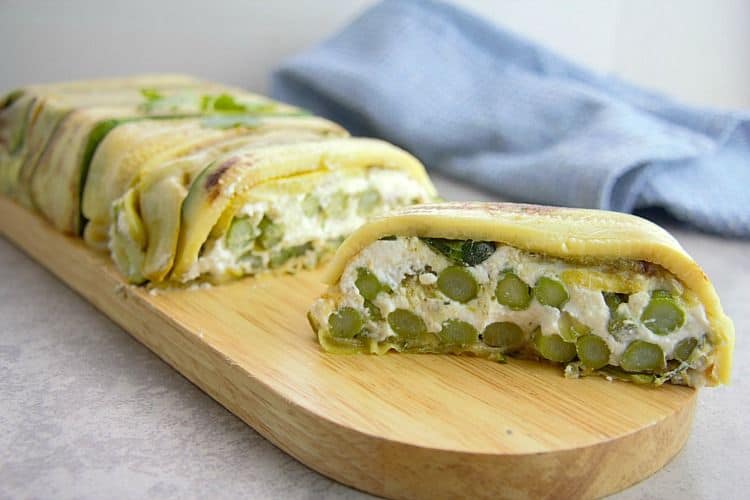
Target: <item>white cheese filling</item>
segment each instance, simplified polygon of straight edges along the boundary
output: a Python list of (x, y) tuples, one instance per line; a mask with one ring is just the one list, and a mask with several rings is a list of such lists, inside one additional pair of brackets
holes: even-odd
[[(494, 296), (499, 274), (510, 269), (532, 288), (537, 280), (544, 276), (559, 280), (564, 270), (581, 266), (559, 260), (545, 259), (512, 247), (499, 245), (491, 257), (476, 266), (467, 267), (479, 285), (477, 298), (465, 303), (454, 301), (437, 291), (437, 275), (452, 263), (444, 256), (436, 252), (416, 237), (376, 241), (361, 251), (346, 267), (338, 284), (343, 301), (336, 307), (349, 306), (358, 309), (365, 318), (370, 318), (356, 286), (358, 268), (368, 268), (385, 285), (391, 289), (393, 293), (380, 293), (373, 302), (384, 317), (397, 308), (405, 308), (420, 316), (431, 333), (440, 331), (442, 323), (452, 318), (468, 322), (481, 333), (492, 322), (513, 322), (528, 333), (540, 326), (543, 335), (559, 334), (560, 309), (544, 305), (533, 299), (526, 309), (518, 311), (499, 303)], [(660, 346), (667, 358), (671, 357), (677, 344), (683, 339), (691, 337), (699, 339), (708, 332), (709, 327), (703, 305), (694, 304), (686, 308), (684, 325), (667, 335), (657, 335), (638, 321), (650, 299), (650, 291), (668, 288), (673, 278), (656, 274), (644, 277), (645, 290), (631, 295), (628, 302), (620, 305), (618, 311), (631, 319), (636, 328), (625, 337), (617, 338), (608, 331), (610, 311), (600, 290), (594, 290), (576, 285), (565, 285), (570, 298), (561, 309), (590, 328), (592, 333), (604, 339), (611, 351), (610, 364), (616, 365), (628, 345), (634, 340), (642, 340)], [(367, 319), (367, 334), (379, 342), (395, 335), (386, 321), (374, 321)], [(416, 276), (419, 286), (402, 286), (402, 281), (409, 276)], [(312, 312), (323, 312), (323, 306), (317, 303)]]
[[(277, 191), (269, 189), (258, 193), (253, 200), (242, 206), (237, 212), (237, 216), (246, 216), (257, 225), (264, 216), (283, 228), (283, 238), (274, 248), (283, 249), (311, 243), (315, 252), (307, 252), (305, 266), (310, 267), (315, 265), (317, 257), (316, 253), (331, 241), (348, 235), (365, 223), (368, 218), (402, 206), (429, 201), (430, 197), (424, 186), (403, 171), (377, 167), (372, 167), (355, 175), (350, 172), (333, 171), (316, 179), (317, 184), (306, 192), (279, 196)], [(185, 282), (206, 274), (220, 279), (228, 273), (237, 275), (252, 274), (269, 267), (270, 251), (255, 251), (256, 260), (244, 259), (228, 248), (224, 236), (207, 243), (203, 252), (186, 275)], [(321, 207), (327, 207), (337, 199), (346, 201), (334, 217), (321, 210), (315, 214), (306, 213), (304, 201), (307, 196), (315, 196)], [(370, 212), (363, 213), (359, 208), (357, 195), (374, 189), (380, 197), (377, 206)]]

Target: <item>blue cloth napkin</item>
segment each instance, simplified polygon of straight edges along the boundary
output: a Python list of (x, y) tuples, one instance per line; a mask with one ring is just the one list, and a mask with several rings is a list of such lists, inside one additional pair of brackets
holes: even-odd
[[(382, 137), (411, 151), (432, 169), (492, 191), (507, 199), (556, 205), (599, 208), (629, 212), (637, 208), (662, 207), (676, 217), (705, 230), (729, 236), (750, 238), (750, 112), (728, 112), (688, 106), (576, 65), (543, 48), (451, 5), (432, 1), (387, 0), (370, 9), (335, 36), (308, 51), (286, 61), (273, 76), (272, 95), (337, 121), (355, 134)], [(711, 78), (697, 69), (695, 78)]]

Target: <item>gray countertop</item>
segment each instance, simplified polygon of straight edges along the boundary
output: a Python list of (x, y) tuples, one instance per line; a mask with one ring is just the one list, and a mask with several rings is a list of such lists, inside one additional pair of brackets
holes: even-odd
[[(180, 498), (203, 497), (302, 498), (353, 498), (365, 495), (325, 478), (280, 451), (206, 395), (8, 241), (0, 238), (0, 483), (0, 497), (80, 498)], [(693, 431), (684, 450), (660, 472), (615, 497), (625, 499), (662, 498), (744, 498), (750, 489), (747, 464), (750, 459), (750, 394), (748, 390), (750, 350), (742, 338), (750, 323), (747, 288), (750, 283), (750, 242), (724, 239), (692, 231), (673, 222), (666, 225), (709, 275), (719, 292), (726, 312), (733, 318), (738, 334), (733, 385), (701, 391)], [(490, 198), (486, 195), (437, 177), (437, 185), (447, 199)]]

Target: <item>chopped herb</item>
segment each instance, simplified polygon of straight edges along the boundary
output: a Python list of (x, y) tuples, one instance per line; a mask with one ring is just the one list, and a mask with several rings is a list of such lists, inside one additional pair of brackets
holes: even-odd
[(155, 89), (151, 88), (142, 88), (140, 91), (146, 100), (150, 102), (162, 99), (165, 97)]
[(495, 244), (492, 242), (488, 242), (469, 240), (454, 240), (438, 238), (424, 238), (423, 241), (435, 251), (442, 254), (455, 263), (466, 266), (475, 266), (487, 260), (495, 251)]
[(628, 302), (629, 298), (627, 294), (610, 292), (602, 292), (602, 294), (606, 304), (612, 313), (616, 312), (620, 304)]
[(461, 246), (462, 258), (463, 262), (470, 266), (478, 265), (492, 256), (495, 251), (495, 243), (489, 242), (468, 240)]
[(218, 95), (205, 94), (201, 96), (200, 105), (201, 112), (231, 113), (266, 114), (271, 114), (277, 109), (277, 104), (271, 101), (251, 102), (242, 102), (232, 95), (227, 93), (223, 93)]
[(452, 261), (459, 264), (463, 264), (461, 248), (463, 241), (459, 240), (453, 240), (437, 238), (424, 238), (423, 241), (432, 249), (438, 253), (442, 254)]
[(248, 110), (247, 106), (237, 101), (234, 96), (223, 92), (222, 94), (216, 95), (205, 94), (201, 96), (200, 106), (201, 111), (208, 112), (244, 112)]
[(213, 109), (217, 111), (246, 111), (247, 107), (244, 105), (237, 102), (234, 97), (228, 94), (221, 94), (214, 100), (213, 105)]

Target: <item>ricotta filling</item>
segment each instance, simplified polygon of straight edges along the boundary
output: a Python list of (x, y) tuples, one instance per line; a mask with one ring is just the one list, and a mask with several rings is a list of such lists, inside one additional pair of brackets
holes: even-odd
[[(371, 270), (381, 283), (390, 289), (390, 293), (379, 293), (372, 303), (379, 309), (382, 319), (397, 308), (407, 309), (422, 318), (430, 332), (439, 332), (444, 321), (456, 319), (469, 323), (480, 333), (493, 322), (513, 322), (528, 334), (539, 327), (543, 335), (560, 334), (560, 318), (564, 311), (591, 329), (590, 333), (601, 337), (611, 350), (609, 364), (616, 366), (628, 345), (635, 340), (642, 340), (659, 346), (669, 360), (673, 356), (677, 344), (685, 338), (701, 339), (710, 330), (704, 307), (696, 302), (685, 306), (685, 320), (682, 326), (667, 335), (657, 335), (638, 320), (651, 299), (651, 292), (658, 290), (682, 289), (678, 281), (666, 271), (639, 276), (641, 291), (631, 294), (628, 301), (619, 305), (617, 312), (630, 323), (627, 333), (615, 336), (608, 329), (611, 313), (601, 289), (592, 289), (577, 285), (564, 284), (570, 298), (561, 309), (539, 303), (535, 298), (524, 310), (512, 310), (495, 299), (495, 289), (500, 275), (509, 269), (532, 288), (541, 276), (563, 281), (560, 275), (567, 269), (581, 269), (582, 265), (553, 258), (546, 258), (508, 246), (498, 244), (493, 254), (483, 262), (466, 268), (480, 285), (476, 298), (466, 303), (460, 303), (449, 298), (436, 289), (437, 275), (447, 267), (455, 264), (415, 236), (375, 241), (364, 249), (347, 265), (338, 283), (340, 301), (334, 307), (355, 307), (366, 319), (365, 334), (379, 343), (396, 336), (387, 321), (371, 319), (356, 283), (359, 268)], [(311, 311), (324, 325), (332, 306), (318, 302)], [(583, 266), (593, 271), (602, 272), (600, 266)], [(404, 281), (411, 276), (417, 279)]]
[[(282, 230), (280, 240), (271, 248), (263, 248), (256, 244), (251, 250), (239, 253), (229, 247), (225, 234), (218, 238), (207, 242), (200, 256), (186, 275), (186, 282), (205, 275), (220, 279), (228, 275), (236, 276), (256, 273), (274, 267), (282, 267), (286, 270), (314, 267), (320, 259), (333, 251), (343, 239), (372, 217), (403, 206), (430, 201), (431, 197), (423, 185), (404, 172), (380, 167), (370, 167), (363, 173), (340, 172), (334, 171), (316, 179), (317, 183), (304, 192), (279, 195), (279, 190), (274, 189), (271, 184), (256, 190), (249, 202), (239, 208), (234, 217), (247, 217), (256, 227), (266, 218)], [(292, 248), (294, 254), (280, 266), (274, 257)], [(364, 195), (369, 195), (370, 208), (361, 206)]]

